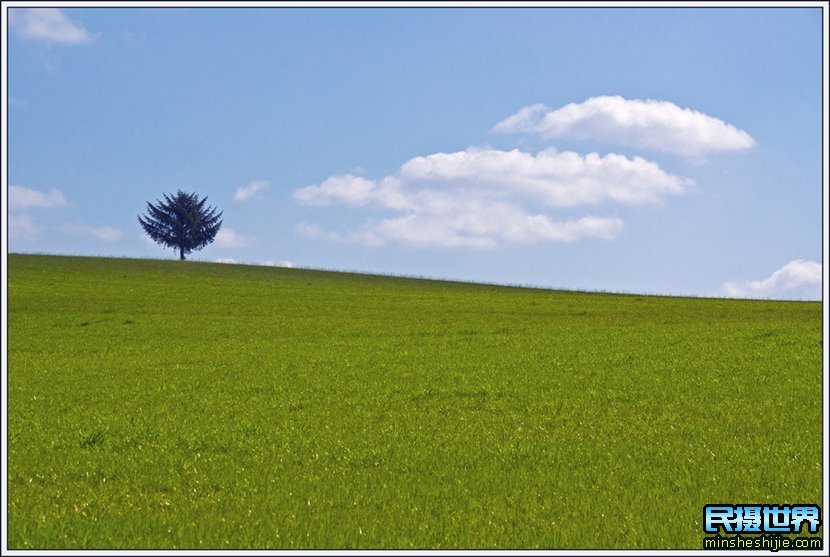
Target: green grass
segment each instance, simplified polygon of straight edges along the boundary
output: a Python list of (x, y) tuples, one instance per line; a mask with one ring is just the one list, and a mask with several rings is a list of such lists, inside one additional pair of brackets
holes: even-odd
[(821, 304), (808, 303), (675, 298), (563, 292), (301, 270), (188, 262), (11, 255), (8, 268), (9, 548), (701, 548), (703, 506), (708, 503), (821, 503)]

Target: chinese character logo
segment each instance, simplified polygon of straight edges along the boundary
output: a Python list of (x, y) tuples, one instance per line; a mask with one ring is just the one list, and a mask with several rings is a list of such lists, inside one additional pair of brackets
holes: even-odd
[(726, 534), (739, 533), (800, 533), (806, 522), (808, 530), (811, 534), (817, 533), (821, 525), (821, 509), (816, 505), (705, 505), (704, 510), (704, 531), (708, 533), (718, 533), (720, 528)]

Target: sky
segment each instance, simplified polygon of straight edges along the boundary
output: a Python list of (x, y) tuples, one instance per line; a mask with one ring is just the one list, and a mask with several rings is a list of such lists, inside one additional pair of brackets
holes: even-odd
[(353, 8), (14, 8), (9, 10), (7, 63), (8, 159), (8, 251), (176, 259), (178, 254), (149, 240), (136, 217), (165, 193), (197, 192), (224, 213), (215, 242), (189, 257), (196, 260), (383, 273), (571, 289), (680, 295), (821, 300), (823, 191), (822, 172), (822, 14), (819, 8), (694, 8), (675, 6), (659, 8)]

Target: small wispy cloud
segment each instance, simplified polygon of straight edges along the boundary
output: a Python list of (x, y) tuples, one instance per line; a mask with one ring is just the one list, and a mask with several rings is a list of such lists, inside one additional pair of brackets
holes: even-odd
[(235, 192), (233, 198), (234, 201), (245, 201), (253, 197), (268, 186), (269, 182), (262, 180), (255, 180), (244, 186), (238, 187)]
[(37, 222), (35, 218), (29, 214), (29, 210), (36, 209), (51, 209), (69, 206), (62, 193), (54, 188), (48, 192), (29, 188), (17, 185), (11, 185), (8, 189), (8, 201), (9, 213), (8, 217), (9, 231), (9, 240), (15, 242), (32, 242), (38, 238), (43, 229)]
[(92, 43), (99, 37), (100, 33), (90, 33), (81, 24), (71, 20), (61, 9), (55, 8), (10, 8), (9, 13), (9, 24), (21, 38), (53, 44), (76, 45)]
[(67, 206), (68, 204), (62, 193), (58, 190), (53, 188), (48, 193), (46, 192), (16, 185), (10, 185), (8, 193), (9, 208), (15, 210), (35, 208), (54, 208)]
[(34, 218), (29, 215), (23, 214), (11, 214), (8, 219), (8, 232), (10, 242), (22, 242), (27, 243), (33, 241), (39, 236), (41, 229), (37, 224)]
[(218, 258), (213, 261), (217, 263), (232, 264), (236, 264), (237, 262), (235, 259), (231, 258)]
[(571, 103), (555, 110), (541, 104), (527, 106), (497, 124), (492, 131), (499, 133), (535, 133), (547, 138), (565, 138), (583, 140), (591, 140), (694, 157), (717, 152), (748, 149), (755, 145), (754, 139), (746, 132), (719, 119), (689, 108), (682, 108), (668, 101), (628, 99), (618, 96), (601, 96), (591, 98), (581, 103)]
[(771, 274), (768, 278), (760, 280), (736, 281), (724, 283), (716, 294), (719, 296), (739, 298), (822, 300), (822, 266), (818, 262), (803, 260), (793, 260)]
[(66, 234), (78, 237), (92, 238), (100, 241), (113, 242), (120, 240), (123, 234), (121, 229), (115, 227), (107, 226), (98, 227), (75, 223), (68, 223), (61, 227), (61, 231)]
[[(293, 196), (295, 200), (308, 205), (323, 206), (335, 204), (343, 204), (355, 207), (365, 205), (373, 200), (383, 203), (384, 195), (380, 191), (377, 182), (353, 175), (335, 175), (324, 180), (321, 184), (303, 187), (295, 191)], [(386, 188), (387, 193), (391, 188)]]
[[(526, 213), (515, 207), (506, 204), (502, 206), (484, 207), (449, 218), (441, 216), (412, 214), (397, 218), (370, 220), (357, 229), (346, 233), (324, 232), (316, 236), (339, 242), (352, 243), (375, 246), (397, 243), (421, 247), (439, 247), (448, 248), (465, 247), (486, 249), (508, 244), (532, 244), (540, 242), (572, 242), (582, 238), (596, 238), (609, 240), (615, 238), (623, 228), (622, 220), (616, 218), (584, 217), (573, 220), (555, 220), (545, 215)], [(314, 234), (314, 228), (306, 228), (305, 231)]]
[(242, 248), (250, 245), (254, 240), (250, 237), (239, 233), (235, 230), (227, 227), (222, 227), (216, 235), (215, 242), (217, 246), (225, 248)]

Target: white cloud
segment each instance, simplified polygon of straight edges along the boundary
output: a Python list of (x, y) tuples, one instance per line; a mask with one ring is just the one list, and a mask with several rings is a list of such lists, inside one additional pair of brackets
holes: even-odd
[(9, 209), (16, 209), (39, 208), (53, 208), (67, 206), (68, 204), (60, 191), (53, 188), (49, 193), (24, 187), (23, 186), (10, 185), (8, 192)]
[(515, 243), (568, 242), (585, 237), (612, 239), (622, 231), (623, 223), (619, 219), (591, 216), (568, 220), (557, 220), (537, 211), (539, 206), (562, 207), (616, 203), (635, 205), (660, 202), (665, 196), (682, 193), (693, 185), (691, 181), (668, 174), (656, 164), (638, 157), (630, 158), (614, 154), (603, 156), (593, 153), (586, 155), (549, 149), (535, 155), (519, 151), (470, 148), (465, 151), (411, 158), (395, 174), (376, 181), (353, 175), (331, 176), (319, 184), (300, 188), (294, 192), (294, 199), (308, 206), (345, 205), (351, 207), (373, 207), (403, 213), (391, 218), (369, 220), (357, 229), (341, 232), (325, 231), (315, 224), (305, 221), (298, 224), (294, 231), (307, 237), (369, 245), (382, 245), (393, 242), (419, 246), (466, 247), (486, 248)]
[(63, 207), (68, 205), (62, 193), (56, 189), (46, 192), (12, 184), (8, 189), (8, 206), (10, 213), (8, 219), (10, 240), (15, 241), (30, 242), (36, 239), (42, 230), (33, 217), (26, 213), (27, 209), (47, 209)]
[(230, 258), (218, 258), (213, 261), (217, 263), (231, 264), (235, 264), (238, 262), (234, 259)]
[(256, 194), (268, 186), (269, 181), (256, 180), (251, 182), (247, 185), (238, 187), (235, 192), (233, 198), (234, 201), (245, 201), (251, 198)]
[(489, 248), (508, 243), (569, 242), (586, 237), (613, 239), (622, 230), (623, 222), (615, 218), (583, 217), (576, 220), (555, 221), (542, 214), (528, 214), (516, 207), (508, 204), (494, 204), (488, 207), (481, 207), (477, 210), (460, 213), (448, 218), (442, 215), (412, 214), (397, 218), (369, 221), (361, 229), (339, 239), (369, 245), (384, 245), (393, 241), (416, 246)]
[(9, 10), (10, 16), (10, 24), (22, 38), (50, 43), (69, 44), (84, 44), (93, 42), (100, 34), (90, 34), (82, 25), (69, 19), (63, 11), (57, 8), (13, 8)]
[(41, 230), (35, 221), (31, 216), (23, 214), (15, 215), (13, 214), (8, 217), (8, 232), (10, 241), (15, 241), (30, 242), (37, 238)]
[(787, 299), (822, 300), (822, 267), (820, 263), (803, 260), (793, 260), (774, 272), (766, 279), (754, 281), (738, 281), (725, 283), (716, 294), (722, 296), (740, 298)]
[(612, 154), (602, 157), (594, 153), (584, 156), (569, 152), (559, 153), (551, 148), (536, 155), (517, 150), (471, 149), (454, 153), (440, 153), (408, 160), (396, 174), (376, 181), (353, 175), (331, 176), (319, 184), (298, 189), (294, 193), (295, 200), (308, 205), (346, 205), (352, 207), (368, 206), (398, 212), (397, 217), (369, 219), (356, 229), (340, 232), (327, 231), (305, 220), (294, 227), (297, 233), (307, 237), (339, 242), (379, 245), (394, 243), (423, 246), (488, 248), (506, 244), (530, 244), (540, 242), (571, 242), (585, 237), (612, 239), (623, 230), (621, 219), (591, 216), (559, 221), (535, 210), (538, 206), (565, 207), (612, 202), (629, 204), (656, 203), (667, 195), (680, 193), (692, 185), (690, 181), (667, 174), (655, 164), (638, 157), (630, 158)]
[(343, 204), (355, 207), (371, 204), (395, 210), (439, 210), (440, 206), (468, 195), (485, 195), (492, 198), (522, 197), (556, 207), (613, 202), (635, 205), (660, 202), (665, 195), (682, 193), (693, 185), (692, 181), (666, 173), (656, 164), (638, 157), (630, 158), (616, 154), (600, 155), (593, 153), (583, 156), (573, 152), (559, 152), (551, 148), (535, 155), (517, 150), (507, 151), (471, 148), (465, 151), (416, 157), (406, 162), (395, 176), (388, 176), (377, 182), (351, 175), (331, 176), (318, 185), (306, 186), (295, 191), (294, 198), (304, 204), (313, 205)]
[(755, 142), (749, 134), (719, 119), (688, 108), (682, 108), (668, 101), (627, 99), (617, 96), (602, 96), (591, 98), (581, 103), (571, 103), (553, 111), (540, 103), (528, 106), (500, 122), (493, 128), (493, 132), (510, 133), (520, 132), (536, 133), (548, 138), (568, 138), (586, 140), (593, 140), (690, 156), (700, 156), (715, 152), (748, 149), (754, 146)]
[(215, 239), (216, 244), (220, 247), (227, 248), (240, 248), (245, 247), (251, 244), (252, 240), (250, 237), (240, 234), (231, 228), (223, 227), (217, 232)]
[(289, 260), (284, 260), (278, 264), (273, 261), (268, 260), (262, 263), (263, 266), (276, 267), (288, 268), (292, 268), (295, 266), (293, 262)]
[(516, 113), (506, 118), (495, 125), (492, 131), (498, 133), (542, 133), (542, 127), (543, 121), (551, 109), (542, 103), (537, 103), (522, 108)]
[(377, 189), (375, 182), (353, 175), (339, 175), (329, 177), (318, 186), (310, 186), (298, 189), (294, 193), (294, 198), (302, 203), (310, 205), (327, 205), (340, 203), (352, 206), (359, 206), (367, 204), (373, 196), (373, 192)]
[(693, 182), (666, 173), (657, 164), (638, 157), (629, 158), (614, 153), (603, 156), (593, 153), (583, 156), (571, 151), (561, 152), (550, 148), (535, 155), (514, 149), (508, 152), (490, 149), (469, 149), (461, 152), (436, 154), (425, 157), (415, 157), (401, 167), (400, 176), (407, 182), (436, 181), (457, 186), (471, 186), (530, 197), (551, 206), (570, 206), (599, 203), (609, 201), (635, 205), (660, 201), (664, 195), (682, 193)]
[(109, 226), (97, 227), (82, 224), (70, 223), (60, 228), (63, 233), (79, 237), (90, 237), (102, 241), (112, 242), (117, 241), (122, 237), (122, 231), (118, 228)]

